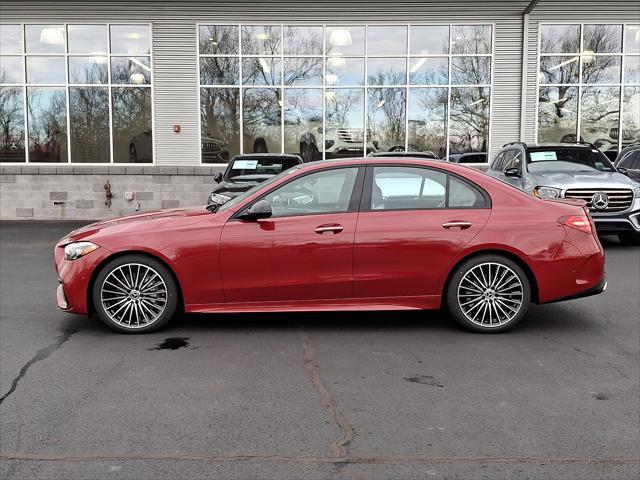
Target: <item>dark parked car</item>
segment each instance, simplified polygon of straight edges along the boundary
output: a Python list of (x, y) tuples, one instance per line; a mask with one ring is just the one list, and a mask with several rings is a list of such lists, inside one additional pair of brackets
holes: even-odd
[(371, 157), (382, 157), (405, 158), (415, 158), (437, 160), (440, 158), (436, 154), (430, 151), (420, 152), (406, 152), (402, 151), (400, 152), (395, 151), (391, 152), (375, 152), (368, 155)]
[(632, 179), (640, 182), (640, 144), (633, 144), (623, 149), (615, 160), (615, 165), (621, 173), (625, 174)]
[(487, 154), (483, 152), (466, 152), (468, 153), (451, 154), (447, 157), (447, 161), (454, 163), (487, 163)]
[(289, 154), (266, 154), (244, 154), (235, 156), (229, 163), (224, 173), (218, 173), (214, 178), (216, 184), (208, 199), (208, 205), (220, 205), (268, 179), (290, 168), (303, 163), (300, 156)]

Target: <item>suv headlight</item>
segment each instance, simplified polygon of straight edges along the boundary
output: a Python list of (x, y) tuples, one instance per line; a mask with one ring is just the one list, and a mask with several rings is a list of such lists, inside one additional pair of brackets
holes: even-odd
[(231, 199), (231, 197), (221, 194), (216, 193), (212, 193), (210, 197), (211, 201), (211, 202), (222, 205)]
[(636, 198), (640, 198), (640, 187), (638, 187), (634, 189), (634, 197)]
[(533, 189), (533, 195), (540, 198), (547, 199), (560, 198), (561, 194), (561, 190), (557, 188), (542, 186), (538, 186)]
[(64, 255), (66, 260), (75, 260), (84, 256), (94, 251), (100, 247), (88, 241), (81, 241), (68, 244), (64, 248)]

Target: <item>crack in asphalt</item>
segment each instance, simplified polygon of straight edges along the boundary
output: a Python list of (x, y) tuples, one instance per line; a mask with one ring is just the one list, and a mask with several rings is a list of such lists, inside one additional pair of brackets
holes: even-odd
[(354, 434), (353, 427), (344, 415), (339, 411), (331, 394), (324, 384), (320, 374), (320, 369), (315, 357), (315, 350), (311, 343), (307, 334), (301, 330), (299, 332), (303, 345), (303, 361), (304, 367), (310, 376), (313, 387), (319, 395), (321, 405), (338, 428), (340, 432), (340, 436), (329, 444), (329, 456), (335, 459), (342, 458), (346, 456), (348, 446), (353, 439)]
[(61, 347), (73, 334), (77, 332), (77, 328), (68, 328), (59, 335), (53, 343), (44, 348), (38, 350), (35, 356), (31, 358), (28, 362), (23, 365), (19, 372), (18, 376), (13, 379), (11, 386), (7, 392), (0, 398), (0, 405), (11, 395), (14, 393), (19, 383), (25, 376), (30, 367), (34, 364), (47, 358), (55, 351)]

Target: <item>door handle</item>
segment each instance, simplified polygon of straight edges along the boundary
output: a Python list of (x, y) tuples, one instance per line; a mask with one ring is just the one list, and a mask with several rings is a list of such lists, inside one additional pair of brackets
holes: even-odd
[(327, 232), (330, 232), (335, 234), (339, 233), (343, 231), (343, 226), (338, 224), (328, 224), (326, 225), (321, 225), (315, 228), (315, 232), (319, 234), (323, 234)]
[(460, 228), (461, 230), (465, 230), (471, 227), (472, 223), (465, 221), (453, 221), (442, 224), (442, 227), (446, 229), (456, 228)]

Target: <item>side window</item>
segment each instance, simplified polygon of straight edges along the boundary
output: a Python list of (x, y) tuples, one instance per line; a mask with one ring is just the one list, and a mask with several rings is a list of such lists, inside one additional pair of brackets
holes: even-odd
[(513, 155), (508, 163), (505, 167), (504, 170), (516, 168), (519, 170), (521, 169), (522, 157), (522, 152), (519, 150), (512, 150), (513, 154)]
[(307, 175), (292, 181), (268, 194), (264, 198), (271, 206), (273, 213), (272, 217), (276, 217), (328, 213), (339, 213), (348, 211), (350, 201), (358, 171), (358, 167), (325, 170)]
[(504, 171), (511, 162), (513, 160), (515, 151), (512, 149), (505, 151), (505, 155), (502, 162), (500, 166), (500, 171)]
[(620, 162), (618, 166), (623, 168), (635, 170), (636, 169), (640, 169), (640, 150), (636, 150), (638, 151), (633, 151), (624, 156)]
[(485, 197), (478, 189), (463, 181), (451, 175), (449, 180), (448, 203), (448, 207), (451, 208), (483, 208), (488, 206)]
[(494, 160), (493, 164), (491, 165), (491, 169), (495, 171), (500, 171), (500, 167), (505, 155), (505, 152), (500, 152), (496, 157)]
[(370, 208), (374, 210), (419, 209), (444, 208), (446, 203), (446, 174), (438, 171), (421, 168), (400, 167), (374, 167), (373, 172), (373, 179)]

